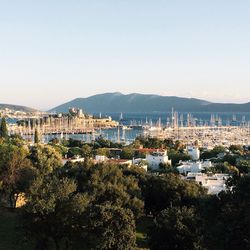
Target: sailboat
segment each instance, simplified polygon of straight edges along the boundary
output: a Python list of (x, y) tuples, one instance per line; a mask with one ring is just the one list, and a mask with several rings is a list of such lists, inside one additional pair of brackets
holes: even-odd
[(123, 114), (121, 111), (119, 121), (124, 121)]

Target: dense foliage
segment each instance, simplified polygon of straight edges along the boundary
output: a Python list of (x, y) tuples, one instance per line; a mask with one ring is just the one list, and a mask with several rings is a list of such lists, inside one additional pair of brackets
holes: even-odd
[[(39, 144), (38, 138), (34, 144), (29, 145), (18, 136), (5, 136), (0, 139), (0, 206), (12, 208), (21, 220), (16, 230), (24, 230), (25, 234), (22, 240), (31, 242), (34, 249), (48, 250), (59, 249), (110, 249), (114, 250), (135, 249), (139, 246), (136, 241), (136, 226), (146, 221), (151, 225), (146, 228), (145, 243), (149, 249), (219, 249), (250, 249), (250, 215), (249, 211), (250, 197), (250, 153), (248, 149), (233, 144), (228, 150), (223, 147), (217, 147), (210, 151), (203, 151), (203, 157), (211, 156), (214, 160), (214, 166), (211, 171), (231, 174), (232, 178), (228, 182), (228, 189), (217, 196), (207, 194), (206, 190), (200, 185), (194, 182), (185, 180), (175, 171), (175, 167), (171, 167), (162, 165), (159, 172), (147, 172), (136, 166), (129, 167), (108, 163), (97, 163), (91, 158), (98, 154), (109, 156), (113, 153), (110, 149), (115, 147), (121, 158), (133, 158), (137, 149), (141, 146), (152, 148), (166, 148), (175, 165), (181, 159), (188, 159), (185, 149), (185, 145), (179, 141), (138, 138), (134, 143), (128, 146), (114, 144), (102, 138), (91, 144), (73, 140), (65, 141), (53, 140), (47, 145)], [(78, 155), (86, 159), (82, 162), (69, 162), (63, 165), (62, 160), (66, 153), (72, 158)]]

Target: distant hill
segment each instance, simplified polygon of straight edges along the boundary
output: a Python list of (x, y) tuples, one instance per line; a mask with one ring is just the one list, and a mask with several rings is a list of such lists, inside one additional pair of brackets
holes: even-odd
[(6, 108), (17, 111), (30, 112), (31, 112), (38, 111), (32, 108), (27, 107), (18, 105), (6, 104), (0, 104), (0, 109), (4, 109)]
[(121, 93), (110, 93), (100, 94), (92, 96), (85, 98), (78, 98), (66, 103), (56, 107), (49, 111), (62, 112), (67, 112), (70, 107), (81, 108), (90, 113), (107, 112), (171, 112), (172, 107), (176, 110), (180, 112), (250, 112), (250, 103), (242, 104), (231, 104), (213, 103), (203, 100), (192, 98), (184, 98), (173, 96), (166, 96), (143, 94), (137, 94), (137, 93), (125, 95)]

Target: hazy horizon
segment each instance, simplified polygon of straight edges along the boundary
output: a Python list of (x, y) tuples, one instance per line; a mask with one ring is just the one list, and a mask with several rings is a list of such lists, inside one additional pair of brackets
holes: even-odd
[[(66, 100), (49, 107), (45, 108), (38, 108), (34, 106), (31, 106), (20, 103), (4, 103), (0, 102), (0, 104), (18, 105), (25, 106), (32, 108), (35, 108), (42, 111), (47, 111), (52, 109), (60, 105), (71, 101), (78, 98), (86, 98), (90, 97), (94, 95), (98, 95), (112, 93), (118, 93), (118, 90), (117, 92), (110, 92), (98, 93), (88, 96), (83, 97), (83, 96), (76, 97), (72, 99)], [(227, 103), (227, 104), (231, 103), (238, 104), (242, 104), (249, 103), (250, 101), (242, 102), (223, 102), (217, 101), (219, 102), (208, 100), (208, 99), (192, 97), (183, 96), (169, 95), (170, 96), (178, 97), (183, 98), (189, 98), (200, 99), (206, 101), (217, 103)], [(143, 94), (147, 95), (149, 94), (163, 96), (169, 96), (167, 95), (156, 94), (148, 93), (136, 93), (132, 92), (134, 93), (125, 93), (119, 92), (120, 93), (124, 95), (135, 94)]]
[(184, 0), (170, 2), (161, 0), (155, 1), (145, 0), (129, 1), (98, 1), (77, 0), (73, 2), (56, 0), (52, 2), (48, 0), (37, 2), (30, 0), (19, 1), (1, 2), (0, 9), (0, 103), (18, 104), (45, 110), (79, 97), (85, 97), (101, 93), (111, 92), (155, 94), (203, 99), (213, 102), (245, 103), (250, 101), (250, 27), (250, 2), (245, 0), (234, 1), (230, 0), (212, 1)]

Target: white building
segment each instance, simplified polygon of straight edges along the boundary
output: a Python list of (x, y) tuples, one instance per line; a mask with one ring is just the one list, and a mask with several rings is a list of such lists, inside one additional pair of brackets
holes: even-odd
[(208, 189), (208, 194), (217, 194), (221, 192), (226, 190), (226, 182), (229, 177), (229, 175), (227, 174), (216, 174), (210, 175), (199, 173), (189, 173), (186, 178), (187, 180), (191, 180), (195, 181), (199, 184)]
[(187, 149), (188, 154), (191, 158), (193, 160), (198, 161), (200, 158), (200, 151), (198, 147), (194, 146), (188, 146)]
[(169, 160), (166, 150), (156, 150), (156, 151), (149, 153), (146, 156), (146, 161), (147, 161), (149, 165), (152, 170), (158, 170), (160, 164), (164, 164), (171, 165), (171, 160)]
[(185, 162), (179, 162), (182, 164), (176, 169), (178, 170), (180, 174), (185, 174), (185, 175), (189, 173), (199, 173), (203, 171), (204, 170), (208, 169), (212, 167), (212, 165), (211, 161), (189, 161)]
[(98, 163), (107, 161), (108, 159), (106, 156), (102, 155), (96, 155), (95, 158), (95, 162), (97, 162)]

